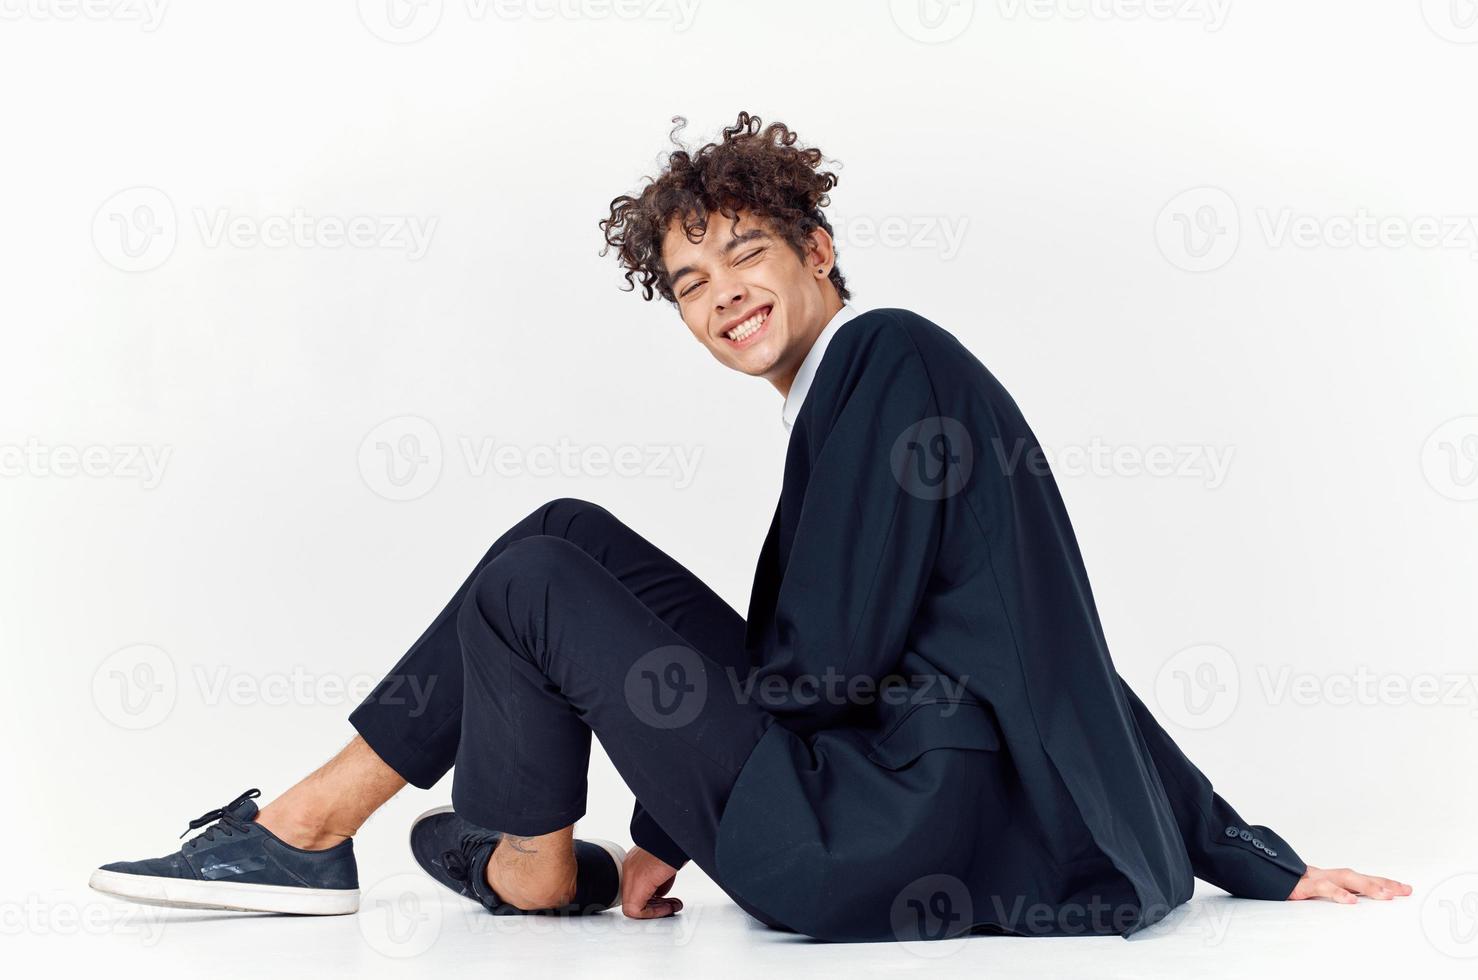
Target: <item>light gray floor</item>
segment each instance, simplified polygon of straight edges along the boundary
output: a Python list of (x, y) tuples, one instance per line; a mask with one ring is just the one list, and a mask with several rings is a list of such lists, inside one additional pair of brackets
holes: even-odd
[(1415, 893), (1403, 901), (1340, 907), (1325, 902), (1267, 903), (1232, 899), (1201, 884), (1196, 899), (1135, 939), (978, 937), (941, 943), (840, 945), (813, 942), (760, 928), (697, 871), (684, 871), (681, 891), (688, 908), (671, 921), (634, 922), (614, 912), (579, 920), (491, 916), (448, 893), (441, 893), (407, 861), (381, 877), (365, 876), (361, 913), (339, 918), (299, 918), (151, 909), (113, 901), (82, 888), (33, 894), (5, 902), (2, 940), (7, 975), (22, 977), (75, 976), (431, 976), (485, 969), (487, 977), (751, 977), (915, 975), (999, 977), (1198, 977), (1473, 976), (1478, 973), (1478, 946), (1471, 909), (1474, 881), (1432, 869), (1411, 869)]

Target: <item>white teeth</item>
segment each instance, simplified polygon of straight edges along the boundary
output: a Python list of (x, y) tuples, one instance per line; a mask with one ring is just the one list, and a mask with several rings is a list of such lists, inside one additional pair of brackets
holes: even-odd
[(733, 341), (741, 341), (758, 329), (765, 321), (768, 311), (754, 315), (725, 335)]

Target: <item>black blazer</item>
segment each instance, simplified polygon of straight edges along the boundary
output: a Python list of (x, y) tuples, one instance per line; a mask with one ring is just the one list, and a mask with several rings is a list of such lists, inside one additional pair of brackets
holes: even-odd
[(715, 879), (738, 902), (767, 921), (815, 937), (838, 940), (939, 938), (969, 929), (1027, 934), (1132, 934), (1191, 898), (1194, 875), (1245, 898), (1284, 900), (1306, 868), (1290, 846), (1266, 827), (1249, 825), (1211, 786), (1119, 677), (1110, 659), (1079, 550), (1053, 478), (1041, 467), (1018, 465), (1037, 442), (1013, 400), (977, 358), (944, 329), (905, 309), (878, 309), (855, 317), (833, 336), (790, 434), (780, 501), (760, 555), (747, 620), (746, 644), (756, 669), (750, 689), (777, 718), (746, 761), (720, 823)]

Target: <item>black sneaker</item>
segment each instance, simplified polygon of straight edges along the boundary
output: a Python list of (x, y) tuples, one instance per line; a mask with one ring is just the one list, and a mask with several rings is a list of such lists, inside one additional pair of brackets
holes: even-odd
[(463, 897), (479, 903), (495, 915), (525, 914), (578, 915), (599, 912), (619, 904), (621, 896), (621, 875), (626, 851), (615, 843), (602, 840), (578, 840), (574, 842), (577, 865), (576, 895), (570, 903), (562, 907), (538, 910), (524, 910), (502, 901), (486, 882), (485, 869), (493, 851), (501, 841), (501, 834), (477, 827), (456, 815), (450, 805), (429, 810), (413, 822), (410, 834), (411, 850), (418, 864), (435, 880)]
[(169, 907), (323, 915), (355, 913), (359, 904), (357, 869), (350, 839), (325, 850), (302, 850), (282, 841), (255, 821), (257, 789), (251, 789), (229, 804), (191, 821), (186, 832), (210, 825), (207, 830), (186, 842), (180, 850), (163, 858), (105, 864), (91, 875), (90, 887), (99, 892), (143, 904)]

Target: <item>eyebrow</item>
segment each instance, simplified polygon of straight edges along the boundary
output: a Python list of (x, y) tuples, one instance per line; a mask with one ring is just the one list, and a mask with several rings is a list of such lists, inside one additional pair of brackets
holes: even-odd
[[(733, 236), (723, 247), (723, 254), (727, 255), (744, 243), (759, 238), (770, 238), (769, 232), (762, 228), (753, 228)], [(685, 276), (697, 272), (696, 267), (692, 265), (687, 265), (669, 274), (668, 279), (669, 288), (675, 288), (676, 284)]]

